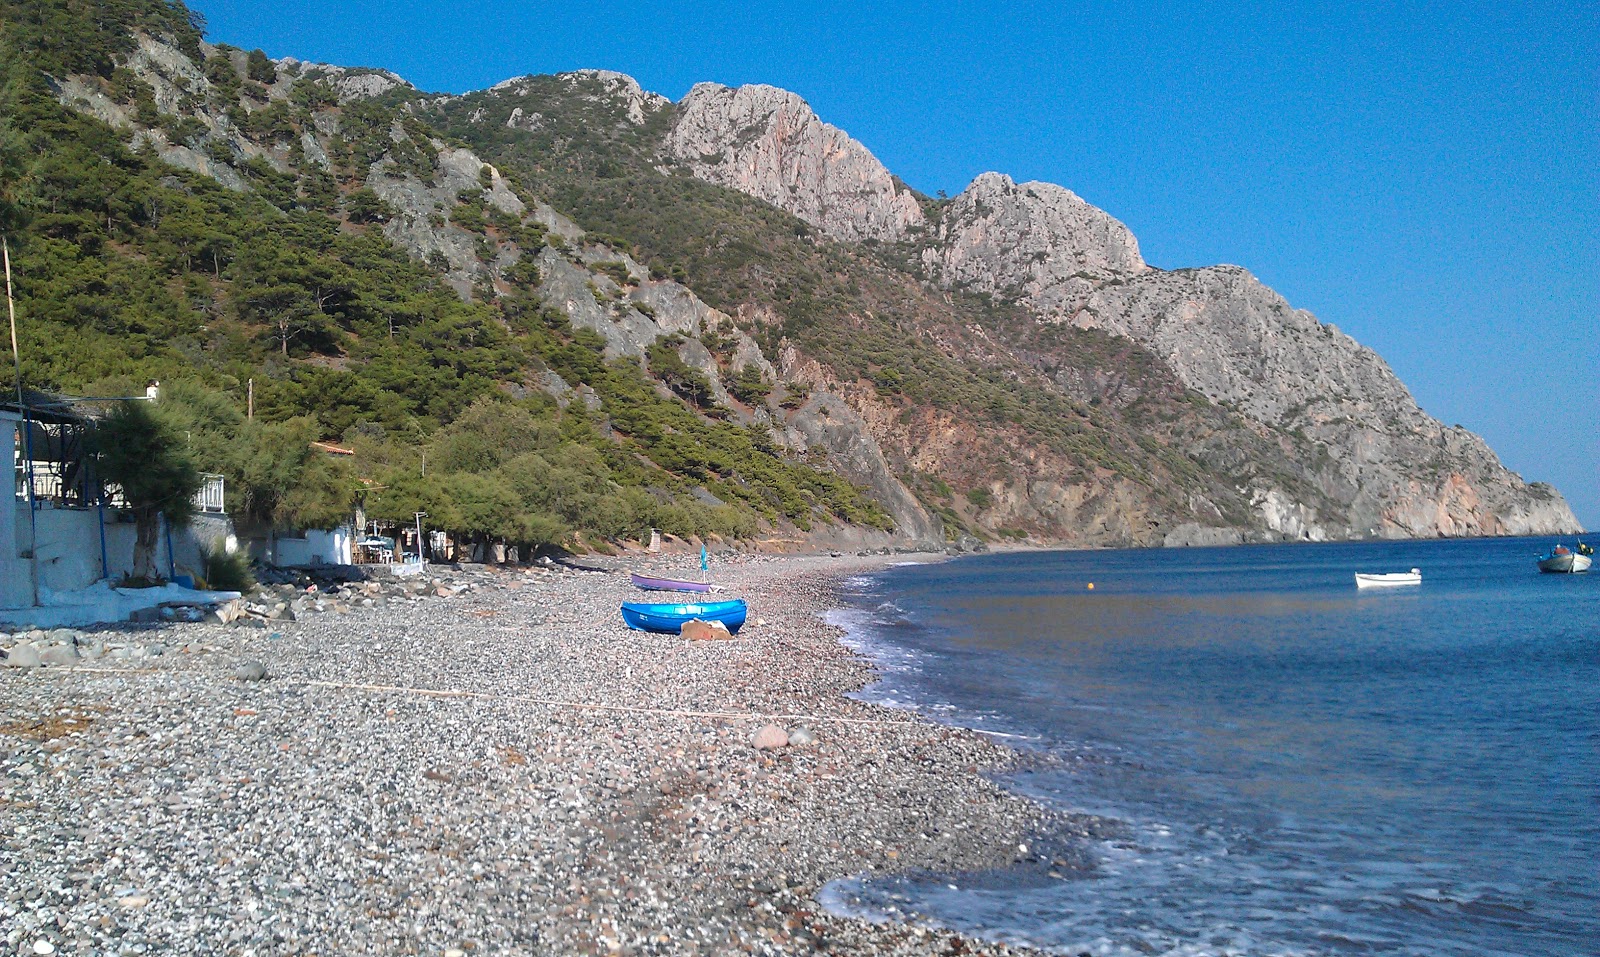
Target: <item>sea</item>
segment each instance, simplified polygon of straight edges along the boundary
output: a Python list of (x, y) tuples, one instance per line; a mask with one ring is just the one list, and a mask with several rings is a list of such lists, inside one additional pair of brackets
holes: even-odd
[[(1040, 835), (1015, 866), (993, 872), (852, 877), (826, 885), (821, 898), (833, 910), (880, 921), (906, 920), (1073, 955), (1406, 955), (1456, 957), (1600, 955), (1600, 574), (1540, 575), (1534, 561), (1552, 538), (1005, 553), (894, 568), (847, 581), (847, 604), (830, 615), (882, 675), (861, 697), (989, 734), (1018, 753), (997, 781), (1064, 814), (1070, 825)], [(1421, 569), (1420, 586), (1357, 590), (1353, 573), (1403, 571)]]

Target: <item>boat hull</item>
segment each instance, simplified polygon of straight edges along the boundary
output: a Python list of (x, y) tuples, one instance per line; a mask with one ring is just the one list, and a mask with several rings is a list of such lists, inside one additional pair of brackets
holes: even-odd
[(1592, 560), (1590, 556), (1573, 552), (1565, 554), (1548, 556), (1538, 561), (1538, 567), (1541, 572), (1548, 573), (1580, 573), (1589, 571), (1592, 565)]
[(681, 603), (667, 603), (661, 604), (624, 602), (621, 606), (622, 616), (629, 629), (676, 634), (680, 633), (682, 626), (690, 620), (718, 621), (727, 627), (730, 633), (736, 633), (747, 619), (748, 607), (744, 598), (721, 602)]
[(631, 582), (634, 586), (645, 590), (676, 591), (702, 593), (709, 592), (711, 588), (710, 582), (703, 582), (674, 579), (630, 573)]

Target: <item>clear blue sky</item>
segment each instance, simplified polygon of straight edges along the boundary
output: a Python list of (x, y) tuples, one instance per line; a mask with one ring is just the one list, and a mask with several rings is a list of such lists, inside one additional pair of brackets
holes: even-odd
[(1277, 4), (985, 3), (554, 2), (550, 3), (197, 0), (214, 39), (282, 56), (393, 69), (426, 91), (463, 92), (515, 75), (593, 67), (615, 69), (676, 100), (697, 81), (773, 84), (802, 94), (824, 119), (845, 129), (918, 190), (956, 192), (983, 170), (1060, 183), (1130, 224), (1149, 262), (1165, 268), (1226, 262), (1245, 266), (1283, 295), (1383, 354), (1430, 414), (1481, 433), (1514, 471), (1558, 485), (1588, 528), (1600, 527), (1600, 347), (1600, 14), (1591, 4), (1409, 3), (1289, 9)]

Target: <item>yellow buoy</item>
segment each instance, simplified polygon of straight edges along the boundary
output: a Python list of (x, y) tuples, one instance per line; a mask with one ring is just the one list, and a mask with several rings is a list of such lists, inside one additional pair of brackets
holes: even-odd
[(1093, 590), (1095, 586), (1093, 582), (1091, 582), (1087, 584), (1087, 589), (1089, 590)]

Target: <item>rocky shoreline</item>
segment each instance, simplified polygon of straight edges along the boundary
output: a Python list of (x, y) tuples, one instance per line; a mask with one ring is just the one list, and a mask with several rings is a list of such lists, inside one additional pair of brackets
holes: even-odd
[[(0, 670), (0, 941), (4, 953), (679, 954), (764, 953), (1026, 953), (929, 927), (866, 922), (825, 912), (816, 895), (829, 879), (903, 869), (958, 873), (1028, 860), (1027, 842), (1063, 823), (983, 776), (1015, 756), (980, 736), (844, 697), (872, 680), (871, 666), (844, 648), (819, 613), (836, 604), (835, 581), (882, 565), (880, 557), (736, 556), (719, 567), (719, 582), (751, 599), (751, 621), (736, 640), (701, 642), (625, 630), (615, 603), (636, 596), (619, 559), (533, 569), (466, 566), (423, 593), (394, 593), (370, 605), (329, 603), (324, 613), (264, 625), (174, 622), (86, 633), (85, 644), (136, 650), (94, 661)], [(814, 739), (766, 751), (754, 745), (767, 724)]]

